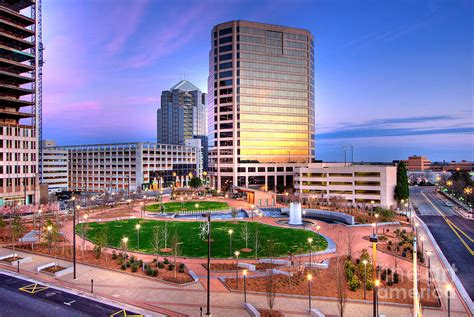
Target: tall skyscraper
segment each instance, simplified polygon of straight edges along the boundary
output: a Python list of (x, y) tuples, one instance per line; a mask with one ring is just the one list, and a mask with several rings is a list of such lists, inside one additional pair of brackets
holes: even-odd
[(184, 145), (186, 139), (191, 139), (195, 136), (204, 136), (207, 134), (206, 113), (206, 94), (201, 92), (201, 90), (187, 80), (182, 80), (169, 90), (162, 91), (161, 100), (161, 108), (157, 110), (157, 142), (167, 144), (179, 144)]
[[(0, 206), (7, 205), (29, 204), (37, 201), (39, 197), (38, 173), (38, 123), (36, 98), (38, 71), (38, 49), (35, 44), (35, 31), (37, 27), (34, 10), (29, 10), (36, 2), (34, 1), (21, 0), (17, 1), (0, 1), (0, 8)], [(24, 15), (25, 12), (32, 12), (32, 17)]]
[(312, 34), (308, 30), (237, 20), (216, 25), (212, 31), (208, 85), (209, 173), (212, 184), (221, 190), (229, 190), (232, 186), (247, 187), (257, 187), (261, 189), (282, 191), (286, 187), (293, 186), (293, 168), (312, 161), (315, 147), (314, 80), (314, 46)]

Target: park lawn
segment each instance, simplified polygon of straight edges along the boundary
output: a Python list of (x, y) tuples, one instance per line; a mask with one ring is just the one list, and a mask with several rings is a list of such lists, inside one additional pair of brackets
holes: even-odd
[[(229, 205), (225, 202), (207, 201), (191, 201), (189, 202), (169, 202), (163, 204), (164, 208), (164, 212), (171, 213), (177, 213), (185, 211), (197, 211), (202, 210), (200, 211), (217, 210), (225, 210), (229, 209)], [(161, 212), (160, 207), (161, 204), (157, 203), (158, 204), (153, 204), (145, 206), (145, 211), (156, 212)], [(198, 207), (195, 205), (198, 204)]]
[[(269, 241), (272, 240), (276, 246), (272, 252), (274, 256), (288, 256), (288, 252), (295, 254), (309, 253), (308, 237), (313, 237), (312, 250), (313, 252), (327, 249), (327, 241), (321, 236), (311, 231), (297, 229), (277, 227), (255, 222), (240, 222), (213, 222), (211, 226), (211, 237), (212, 241), (211, 256), (215, 258), (229, 258), (229, 229), (233, 229), (232, 240), (232, 255), (235, 250), (240, 250), (246, 247), (245, 243), (240, 234), (243, 227), (247, 224), (251, 234), (248, 244), (248, 248), (255, 249), (255, 234), (257, 230), (260, 243), (258, 257), (269, 257)], [(98, 223), (94, 222), (88, 224), (87, 238), (94, 242), (100, 231), (107, 227), (108, 237), (108, 245), (117, 248), (121, 247), (120, 240), (124, 237), (128, 237), (128, 249), (152, 254), (156, 253), (153, 247), (152, 238), (155, 226), (163, 229), (166, 223), (171, 235), (177, 234), (181, 243), (181, 257), (207, 257), (207, 241), (200, 238), (200, 226), (203, 222), (162, 221), (135, 219), (124, 220)], [(250, 253), (240, 252), (240, 258), (255, 258), (255, 250)], [(141, 224), (139, 240), (140, 248), (136, 248), (138, 236), (135, 227), (137, 223)], [(81, 226), (85, 224), (79, 224), (76, 232), (81, 232)], [(171, 247), (171, 236), (166, 247)], [(163, 240), (161, 248), (165, 247)]]

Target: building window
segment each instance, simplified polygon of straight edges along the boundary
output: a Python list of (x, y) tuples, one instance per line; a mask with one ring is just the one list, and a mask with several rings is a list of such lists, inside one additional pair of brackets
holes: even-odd
[(219, 36), (225, 35), (227, 34), (231, 34), (232, 32), (232, 28), (233, 27), (219, 30)]

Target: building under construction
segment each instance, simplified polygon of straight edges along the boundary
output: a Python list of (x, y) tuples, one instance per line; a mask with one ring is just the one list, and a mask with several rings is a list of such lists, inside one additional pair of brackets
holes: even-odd
[(0, 0), (0, 205), (19, 205), (36, 203), (39, 195), (38, 176), (39, 141), (41, 120), (41, 102), (38, 98), (40, 86), (40, 50), (35, 43), (41, 43), (40, 39), (41, 29), (38, 19), (40, 7), (39, 0), (33, 1), (19, 0)]

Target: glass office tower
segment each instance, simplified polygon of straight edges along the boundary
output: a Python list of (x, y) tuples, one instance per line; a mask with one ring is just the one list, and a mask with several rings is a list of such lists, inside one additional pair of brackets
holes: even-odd
[(208, 85), (208, 111), (210, 158), (209, 167), (211, 180), (217, 188), (227, 191), (236, 186), (281, 191), (291, 186), (292, 182), (293, 168), (310, 162), (314, 154), (315, 119), (314, 114), (314, 47), (312, 35), (308, 30), (244, 21), (233, 21), (216, 25), (211, 32), (212, 43)]

